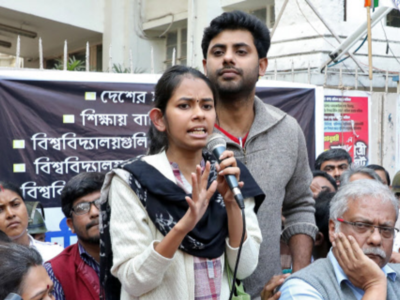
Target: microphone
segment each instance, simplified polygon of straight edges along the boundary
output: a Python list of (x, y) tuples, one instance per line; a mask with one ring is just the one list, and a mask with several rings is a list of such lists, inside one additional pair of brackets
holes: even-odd
[[(223, 136), (217, 133), (214, 133), (209, 136), (207, 143), (207, 148), (209, 152), (211, 152), (218, 161), (218, 163), (222, 163), (219, 158), (226, 149), (226, 142), (223, 137)], [(238, 205), (241, 209), (245, 209), (244, 203), (244, 199), (239, 187), (236, 177), (233, 175), (225, 175), (225, 178), (228, 184), (234, 195), (234, 197)]]

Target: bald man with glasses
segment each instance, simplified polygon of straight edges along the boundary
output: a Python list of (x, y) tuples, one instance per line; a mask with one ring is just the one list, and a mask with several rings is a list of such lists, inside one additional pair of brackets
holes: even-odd
[(76, 233), (78, 239), (77, 243), (68, 247), (58, 256), (46, 263), (45, 267), (50, 277), (54, 283), (54, 295), (56, 300), (74, 300), (78, 299), (93, 300), (98, 300), (102, 294), (99, 281), (100, 271), (100, 249), (99, 238), (100, 238), (99, 225), (100, 192), (104, 179), (104, 174), (95, 172), (89, 173), (81, 173), (71, 179), (65, 186), (61, 195), (62, 210), (67, 219), (67, 224), (73, 233)]
[(281, 300), (294, 299), (298, 300), (313, 299), (354, 299), (361, 300), (400, 299), (400, 265), (388, 263), (391, 257), (394, 238), (399, 231), (394, 227), (398, 217), (399, 207), (398, 201), (388, 187), (375, 180), (362, 180), (350, 182), (342, 187), (331, 201), (330, 207), (329, 236), (333, 246), (326, 259), (320, 259), (309, 266), (290, 276), (281, 287)]

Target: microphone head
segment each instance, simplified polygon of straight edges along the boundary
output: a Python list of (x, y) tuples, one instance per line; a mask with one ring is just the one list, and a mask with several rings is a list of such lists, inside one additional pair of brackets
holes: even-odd
[(212, 133), (208, 138), (207, 143), (207, 147), (208, 151), (212, 153), (214, 149), (218, 147), (222, 147), (226, 148), (226, 142), (222, 135), (218, 133)]

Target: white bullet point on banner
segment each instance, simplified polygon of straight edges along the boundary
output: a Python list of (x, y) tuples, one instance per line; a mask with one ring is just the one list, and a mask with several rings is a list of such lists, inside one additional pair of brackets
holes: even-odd
[(85, 92), (85, 100), (88, 101), (95, 101), (96, 99), (96, 92)]
[(13, 140), (13, 149), (25, 149), (25, 140)]
[(16, 173), (24, 173), (26, 170), (25, 164), (21, 163), (23, 164), (13, 164), (13, 172)]
[(63, 115), (63, 123), (75, 123), (75, 115)]

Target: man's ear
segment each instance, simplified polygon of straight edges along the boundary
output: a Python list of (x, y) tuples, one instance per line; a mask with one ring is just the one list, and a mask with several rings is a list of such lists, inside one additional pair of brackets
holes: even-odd
[(264, 58), (259, 59), (259, 76), (264, 76), (268, 65), (268, 60), (266, 57)]
[(334, 221), (330, 219), (329, 222), (329, 239), (332, 244), (334, 240), (334, 237), (333, 236), (336, 230), (335, 226), (336, 226), (335, 222)]
[(203, 66), (203, 70), (205, 75), (207, 76), (207, 60), (205, 59), (202, 60)]
[(164, 119), (163, 114), (160, 109), (156, 108), (154, 108), (149, 112), (149, 116), (152, 122), (158, 131), (163, 132), (166, 130), (165, 120)]
[(75, 230), (73, 224), (72, 218), (67, 218), (66, 222), (72, 233), (75, 233)]
[(315, 243), (314, 245), (317, 246), (321, 246), (324, 242), (325, 238), (323, 233), (322, 232), (318, 232), (316, 236)]

